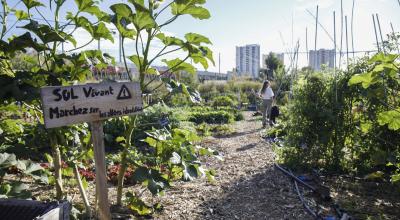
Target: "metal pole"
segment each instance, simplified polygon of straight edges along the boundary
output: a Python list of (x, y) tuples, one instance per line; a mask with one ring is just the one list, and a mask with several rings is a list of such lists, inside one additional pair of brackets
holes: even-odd
[(308, 66), (310, 63), (309, 62), (309, 58), (308, 43), (308, 30), (306, 26), (306, 40), (305, 44), (306, 46), (307, 60)]
[(314, 50), (315, 48), (314, 55), (314, 64), (315, 62), (318, 66), (317, 57), (317, 44), (318, 28), (318, 11), (319, 7), (317, 4), (316, 17), (315, 33), (315, 39)]
[(336, 41), (336, 13), (334, 10), (333, 15), (333, 19), (334, 35), (334, 73), (335, 89), (335, 102), (336, 100), (335, 105), (337, 102), (337, 82), (336, 65), (336, 52), (337, 48)]
[(219, 74), (221, 74), (221, 55), (219, 52)]
[(381, 40), (382, 50), (385, 54), (385, 49), (383, 44), (384, 42), (382, 34), (381, 27), (379, 19), (378, 14), (376, 14), (376, 17), (379, 30)]
[(347, 69), (348, 71), (349, 63), (349, 51), (348, 47), (349, 49), (348, 44), (348, 35), (347, 16), (345, 16), (345, 22), (346, 38), (346, 46), (347, 62)]
[(375, 37), (378, 50), (379, 53), (381, 51), (378, 38), (377, 33), (375, 19), (374, 14), (372, 14), (374, 29)]
[(354, 39), (353, 24), (354, 14), (355, 0), (353, 0), (352, 8), (351, 21), (351, 33), (352, 45), (352, 49), (353, 59), (355, 58), (354, 47)]
[[(391, 30), (392, 28), (392, 33), (393, 37), (395, 37), (395, 33), (392, 22), (390, 22)], [(399, 43), (397, 39), (395, 38), (396, 39), (396, 43), (398, 54), (400, 54), (400, 52)]]
[(342, 54), (343, 48), (343, 26), (344, 28), (343, 21), (343, 0), (341, 0), (341, 33), (340, 44), (339, 59), (339, 70), (341, 67)]
[(120, 32), (119, 34), (119, 61), (121, 64), (122, 60), (122, 38)]
[(292, 42), (291, 46), (294, 50), (294, 37), (293, 39), (294, 33), (294, 16), (292, 12), (292, 25), (291, 29), (292, 27), (291, 34), (291, 38)]
[(334, 34), (334, 55), (335, 53), (334, 58), (334, 69), (335, 79), (336, 77), (336, 48), (337, 50), (336, 45), (336, 13), (337, 12), (333, 11), (333, 18)]

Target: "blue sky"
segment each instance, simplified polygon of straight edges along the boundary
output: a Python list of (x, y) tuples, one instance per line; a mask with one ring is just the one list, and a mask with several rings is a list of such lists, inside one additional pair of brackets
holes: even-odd
[[(300, 41), (300, 51), (305, 51), (305, 29), (308, 28), (308, 45), (310, 50), (314, 48), (315, 19), (305, 10), (309, 10), (315, 14), (317, 4), (319, 7), (319, 18), (321, 23), (333, 37), (333, 13), (335, 9), (337, 16), (337, 38), (339, 43), (340, 35), (340, 0), (212, 0), (208, 0), (206, 6), (213, 16), (208, 20), (197, 20), (187, 16), (182, 17), (165, 29), (169, 34), (181, 37), (188, 32), (196, 32), (209, 37), (213, 43), (212, 48), (215, 54), (216, 64), (218, 65), (218, 53), (221, 53), (221, 69), (223, 73), (235, 67), (235, 46), (249, 44), (260, 44), (262, 54), (270, 51), (283, 52), (291, 47), (292, 41), (292, 17), (293, 19), (293, 42)], [(354, 46), (356, 51), (375, 49), (375, 39), (372, 18), (372, 13), (378, 13), (383, 34), (391, 33), (390, 23), (391, 21), (395, 30), (400, 32), (400, 6), (397, 0), (355, 0), (354, 25)], [(319, 26), (317, 48), (333, 48), (333, 43)], [(102, 42), (102, 49), (117, 57), (118, 46), (109, 42)], [(351, 8), (353, 0), (343, 0), (344, 8), (344, 14), (348, 16), (348, 29), (350, 33)], [(83, 43), (88, 36), (82, 31), (76, 34), (79, 43)], [(122, 1), (104, 1), (101, 8), (107, 12), (109, 5)], [(305, 54), (298, 58), (301, 66), (306, 64)], [(74, 9), (73, 1), (67, 0), (68, 9)], [(209, 68), (210, 71), (218, 71), (218, 66)], [(93, 43), (89, 48), (96, 48), (98, 43)], [(158, 48), (157, 43), (153, 48), (155, 54)], [(17, 0), (9, 0), (10, 5), (14, 4)], [(16, 28), (10, 33), (19, 33)], [(42, 9), (46, 17), (49, 13)], [(127, 52), (134, 53), (129, 48)]]

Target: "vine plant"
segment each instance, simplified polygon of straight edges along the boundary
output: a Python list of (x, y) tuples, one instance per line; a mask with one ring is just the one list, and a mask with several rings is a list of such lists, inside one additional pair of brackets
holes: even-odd
[[(168, 36), (163, 32), (164, 28), (183, 15), (188, 15), (198, 19), (208, 19), (210, 15), (209, 11), (202, 6), (207, 2), (204, 0), (176, 0), (170, 1), (150, 0), (146, 1), (142, 0), (128, 0), (129, 4), (121, 3), (115, 4), (110, 7), (114, 13), (111, 17), (111, 21), (117, 29), (121, 37), (123, 57), (125, 68), (128, 69), (127, 63), (127, 59), (133, 62), (136, 66), (139, 72), (139, 80), (142, 91), (151, 93), (165, 85), (169, 90), (168, 96), (175, 93), (182, 93), (190, 98), (191, 102), (200, 102), (200, 96), (198, 92), (191, 88), (181, 83), (174, 81), (171, 76), (175, 73), (183, 71), (194, 74), (195, 68), (186, 61), (191, 60), (197, 64), (201, 64), (204, 68), (208, 68), (210, 62), (214, 64), (212, 51), (206, 46), (212, 42), (205, 36), (195, 33), (186, 33), (183, 39), (173, 36)], [(125, 135), (125, 146), (121, 154), (121, 168), (118, 175), (117, 200), (118, 205), (122, 205), (122, 196), (123, 180), (124, 174), (128, 166), (128, 159), (132, 149), (131, 143), (133, 130), (136, 128), (136, 117), (131, 117), (128, 121), (129, 125)], [(160, 59), (167, 65), (168, 69), (162, 72), (160, 72), (152, 66), (155, 61)], [(164, 46), (159, 50), (155, 56), (150, 56), (150, 50), (155, 41), (161, 42)], [(135, 48), (135, 53), (129, 56), (126, 54), (125, 45), (127, 39), (133, 40), (133, 45), (129, 45)], [(177, 52), (183, 52), (187, 53), (184, 57), (167, 60), (162, 58)], [(165, 20), (159, 19), (168, 15), (171, 17)], [(147, 75), (153, 75), (152, 79), (146, 80)], [(169, 10), (171, 12), (163, 17), (163, 13)], [(133, 80), (133, 76), (129, 75), (130, 80)], [(146, 170), (151, 173), (150, 169)]]

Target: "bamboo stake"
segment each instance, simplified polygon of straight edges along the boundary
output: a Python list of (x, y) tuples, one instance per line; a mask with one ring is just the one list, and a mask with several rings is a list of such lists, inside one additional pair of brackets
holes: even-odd
[(317, 44), (318, 28), (318, 17), (319, 7), (317, 4), (316, 14), (316, 18), (315, 33), (315, 39), (314, 50), (315, 48), (314, 53), (314, 62), (315, 64), (319, 63), (317, 61)]
[[(399, 43), (397, 39), (395, 38), (396, 39), (396, 43), (397, 49), (398, 54), (400, 54), (400, 52)], [(392, 22), (390, 22), (390, 25), (392, 30), (392, 34), (394, 37), (396, 33), (395, 33)]]
[(341, 33), (340, 44), (339, 59), (339, 70), (341, 67), (342, 52), (343, 48), (343, 26), (344, 28), (343, 23), (343, 0), (341, 0)]
[(309, 62), (309, 58), (308, 43), (308, 30), (306, 26), (306, 40), (305, 44), (306, 46), (307, 60), (308, 66), (310, 63)]
[(379, 53), (381, 51), (379, 43), (377, 34), (376, 25), (374, 14), (372, 14), (372, 16), (374, 28), (375, 37), (378, 50)]
[(353, 59), (355, 58), (354, 47), (354, 35), (353, 26), (354, 14), (355, 0), (353, 0), (352, 8), (351, 21), (351, 35), (352, 45), (352, 49)]
[(378, 29), (380, 34), (382, 49), (382, 50), (385, 54), (385, 48), (383, 44), (384, 42), (382, 33), (381, 28), (381, 27), (378, 14), (376, 14), (377, 23), (378, 25)]
[(337, 47), (336, 42), (336, 13), (334, 10), (333, 14), (333, 18), (334, 34), (334, 73), (335, 89), (335, 99), (337, 103), (337, 82), (336, 65), (336, 51)]
[(349, 70), (349, 49), (348, 45), (349, 47), (348, 42), (348, 30), (347, 26), (348, 28), (347, 21), (347, 16), (345, 16), (345, 27), (346, 31), (345, 29), (346, 33), (346, 47), (347, 61), (347, 65), (346, 63), (347, 67), (347, 70)]

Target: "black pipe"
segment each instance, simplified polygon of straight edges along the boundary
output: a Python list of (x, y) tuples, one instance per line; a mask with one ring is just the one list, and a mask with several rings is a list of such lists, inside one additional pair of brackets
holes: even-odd
[(299, 179), (299, 178), (295, 176), (291, 173), (277, 164), (276, 163), (274, 164), (276, 168), (277, 168), (283, 172), (287, 175), (291, 177), (296, 181), (306, 187), (310, 189), (314, 192), (317, 192), (317, 190), (312, 186)]
[(311, 210), (311, 209), (306, 203), (304, 199), (299, 190), (298, 185), (296, 181), (293, 181), (295, 186), (295, 188), (300, 199), (302, 203), (304, 208), (316, 219), (321, 219), (321, 217), (315, 212)]

